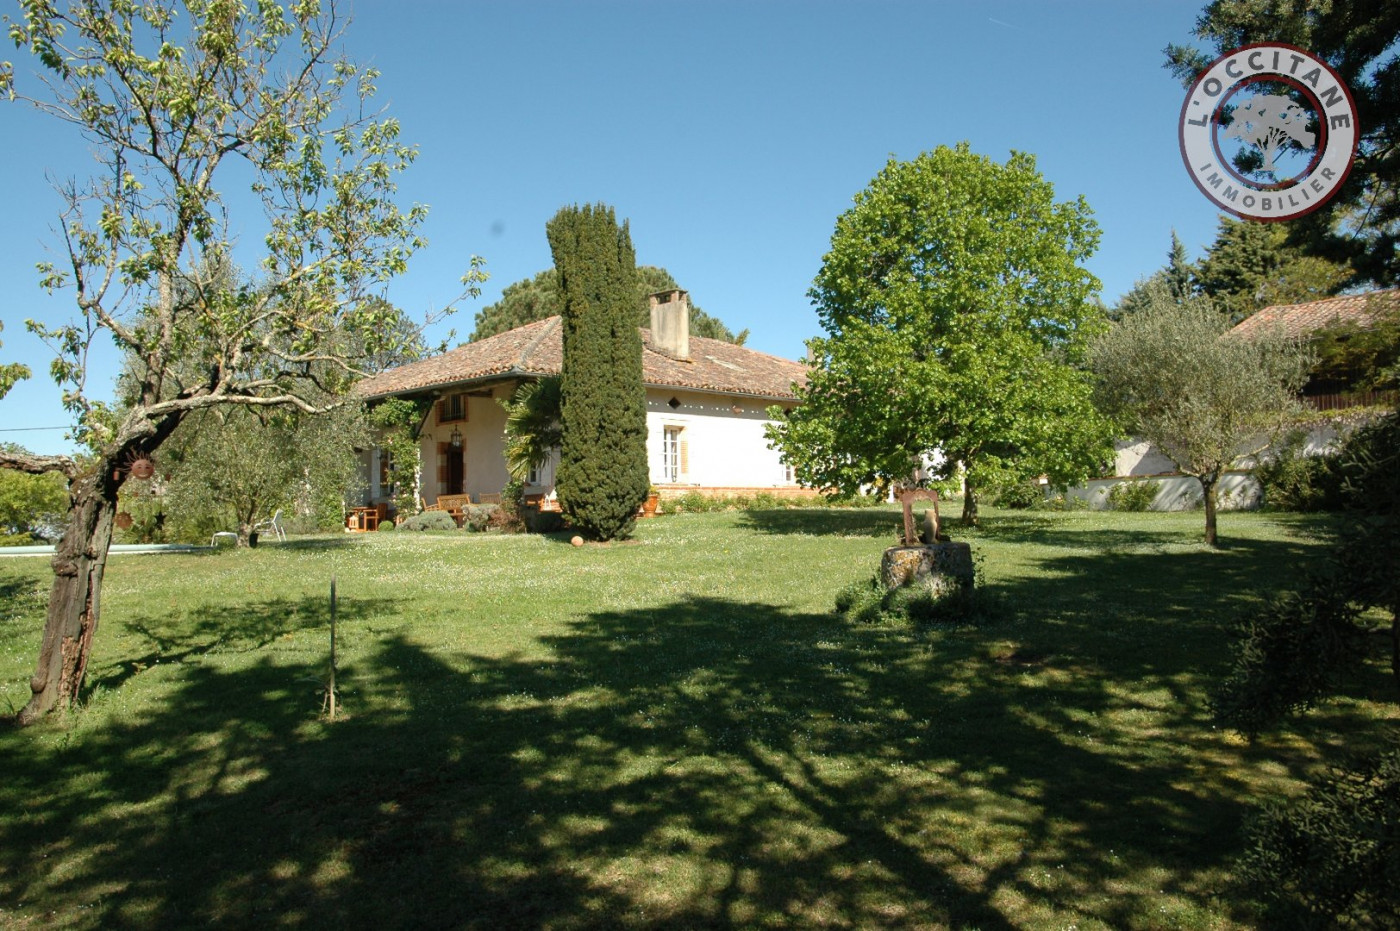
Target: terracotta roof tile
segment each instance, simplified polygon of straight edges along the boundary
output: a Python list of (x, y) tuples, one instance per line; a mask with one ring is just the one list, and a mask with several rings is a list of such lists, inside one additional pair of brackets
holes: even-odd
[[(539, 376), (559, 374), (562, 370), (562, 337), (559, 316), (553, 316), (477, 342), (466, 344), (443, 354), (382, 372), (358, 383), (356, 394), (367, 400), (513, 376)], [(795, 399), (791, 384), (806, 382), (804, 364), (714, 339), (690, 336), (690, 360), (682, 361), (652, 350), (649, 329), (639, 328), (644, 343), (643, 378), (647, 386), (690, 389), (779, 400)]]
[(1400, 305), (1400, 288), (1362, 294), (1334, 297), (1299, 304), (1273, 305), (1263, 308), (1234, 327), (1231, 332), (1247, 338), (1280, 327), (1286, 336), (1293, 338), (1302, 338), (1337, 321), (1354, 321), (1364, 326), (1376, 315)]

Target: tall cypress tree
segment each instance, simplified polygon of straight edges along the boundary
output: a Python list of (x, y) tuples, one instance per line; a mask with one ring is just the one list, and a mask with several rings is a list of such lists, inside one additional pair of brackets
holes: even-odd
[(619, 227), (612, 208), (600, 204), (562, 208), (546, 227), (562, 294), (563, 371), (562, 376), (562, 441), (556, 488), (563, 510), (575, 526), (601, 540), (628, 535), (649, 487), (645, 393), (642, 378), (642, 344), (635, 317), (635, 256), (626, 223)]

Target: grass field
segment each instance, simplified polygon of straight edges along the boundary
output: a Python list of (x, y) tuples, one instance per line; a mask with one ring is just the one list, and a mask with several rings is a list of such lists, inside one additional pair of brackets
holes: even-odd
[[(1326, 551), (1327, 521), (1287, 515), (1224, 514), (1221, 551), (1202, 547), (1200, 514), (996, 513), (967, 533), (1001, 615), (977, 628), (846, 624), (831, 611), (836, 591), (873, 573), (898, 521), (890, 510), (803, 510), (670, 516), (641, 524), (635, 542), (573, 549), (562, 538), (364, 534), (205, 554), (114, 557), (109, 567), (88, 698), (81, 710), (23, 731), (0, 727), (0, 927), (486, 927), (1251, 928), (1256, 914), (1231, 883), (1241, 821), (1264, 796), (1298, 790), (1298, 780), (1396, 715), (1381, 664), (1341, 699), (1252, 746), (1212, 725), (1207, 690), (1224, 668), (1229, 620)], [(48, 583), (46, 559), (0, 559), (0, 712), (26, 701)], [(338, 578), (341, 720), (320, 715), (328, 654), (327, 589)]]

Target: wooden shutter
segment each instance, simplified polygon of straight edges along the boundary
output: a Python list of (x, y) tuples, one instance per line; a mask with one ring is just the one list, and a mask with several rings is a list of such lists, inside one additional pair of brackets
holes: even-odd
[(442, 494), (448, 480), (448, 458), (451, 448), (450, 443), (441, 442), (437, 443), (437, 493)]
[(689, 446), (688, 441), (685, 437), (685, 433), (683, 430), (679, 442), (679, 474), (683, 477), (688, 476), (690, 471), (689, 466)]

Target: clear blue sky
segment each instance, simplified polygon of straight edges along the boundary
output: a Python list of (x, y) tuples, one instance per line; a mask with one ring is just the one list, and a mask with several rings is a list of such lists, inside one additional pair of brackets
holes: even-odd
[[(414, 315), (441, 306), (455, 295), (470, 254), (484, 255), (492, 277), (481, 299), (465, 305), (451, 323), (465, 339), (476, 311), (497, 298), (502, 288), (551, 265), (543, 224), (564, 204), (603, 201), (629, 220), (639, 263), (666, 266), (700, 306), (736, 330), (748, 327), (753, 348), (797, 359), (819, 326), (806, 294), (839, 216), (891, 155), (903, 159), (966, 139), (976, 151), (1003, 162), (1011, 149), (1032, 153), (1061, 200), (1085, 195), (1102, 228), (1102, 244), (1090, 264), (1109, 303), (1164, 262), (1173, 228), (1196, 258), (1213, 237), (1219, 215), (1193, 185), (1179, 159), (1176, 124), (1184, 92), (1162, 65), (1166, 43), (1187, 41), (1201, 2), (1097, 0), (962, 3), (898, 2), (459, 2), (452, 0), (354, 0), (345, 43), (352, 56), (381, 69), (380, 96), (422, 154), (400, 183), (403, 200), (430, 204), (429, 243), (387, 296)], [(44, 453), (69, 450), (63, 431), (9, 431), (68, 424), (47, 371), (50, 355), (24, 332), (24, 319), (68, 320), (72, 294), (48, 298), (37, 287), (33, 263), (51, 255), (59, 199), (46, 178), (86, 174), (91, 162), (84, 142), (70, 130), (14, 105), (0, 104), (0, 178), (4, 179), (5, 222), (0, 225), (0, 361), (26, 361), (36, 373), (0, 403), (0, 437)], [(89, 384), (97, 397), (109, 393), (116, 360), (107, 351), (97, 356)], [(5, 53), (22, 73), (30, 65), (13, 49)]]

